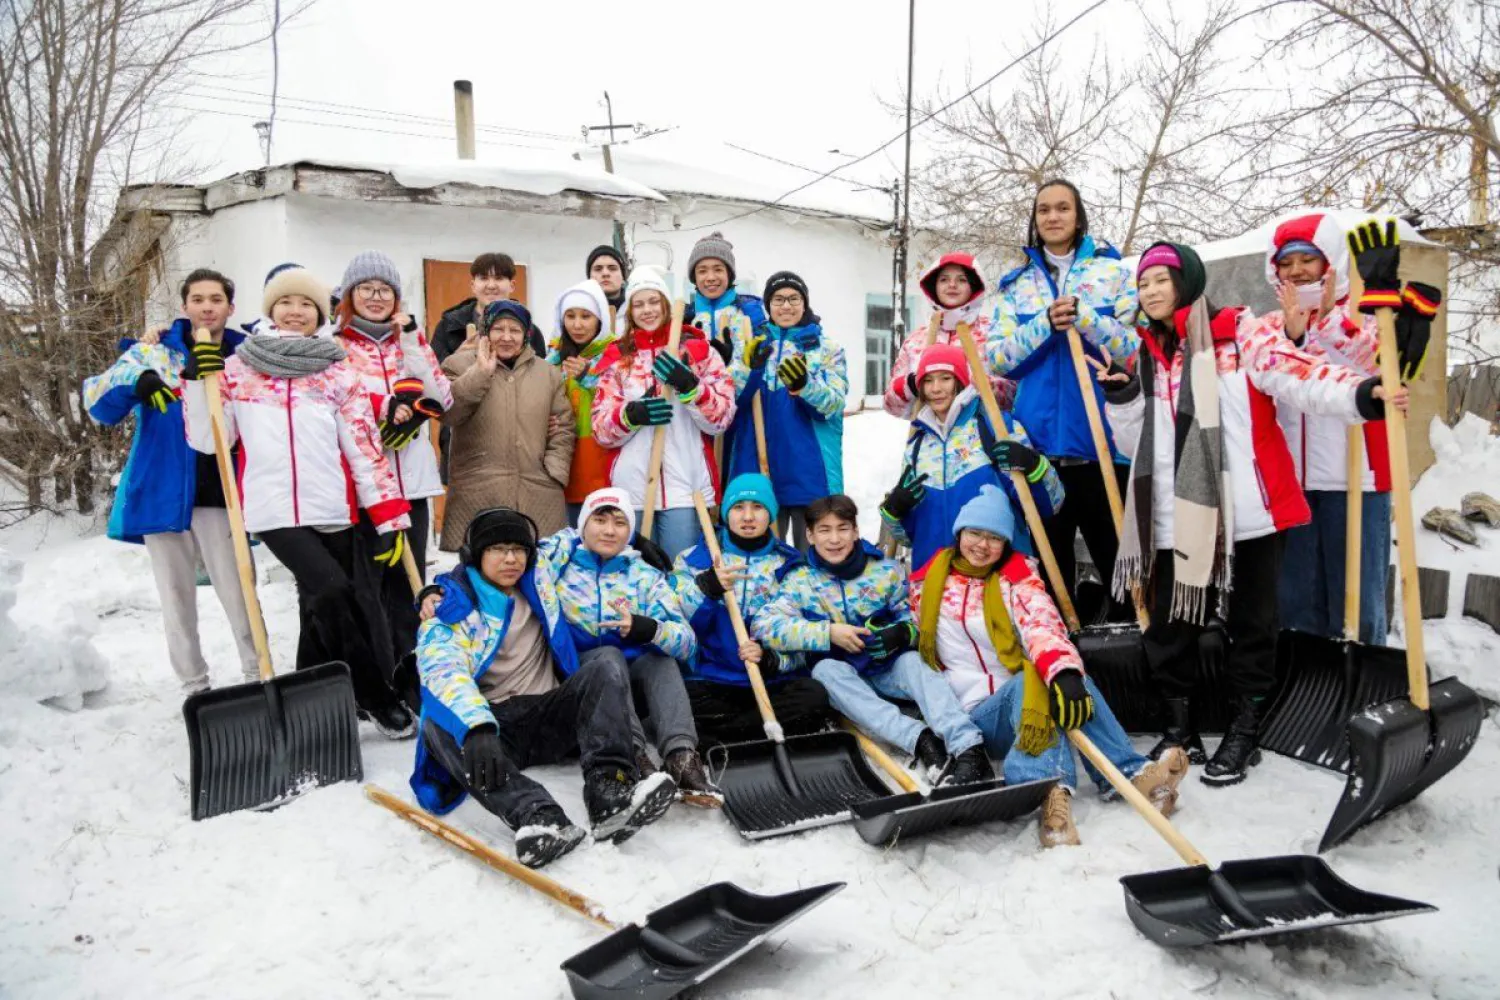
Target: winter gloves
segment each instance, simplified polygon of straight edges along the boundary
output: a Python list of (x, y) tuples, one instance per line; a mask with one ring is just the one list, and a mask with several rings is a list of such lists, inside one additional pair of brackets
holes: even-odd
[(404, 531), (394, 531), (377, 536), (376, 546), (372, 554), (373, 560), (380, 566), (384, 568), (391, 568), (400, 564), (406, 545)]
[(1372, 219), (1357, 226), (1348, 233), (1347, 239), (1365, 288), (1359, 304), (1360, 311), (1369, 313), (1380, 307), (1399, 309), (1402, 305), (1398, 273), (1399, 259), (1399, 240), (1396, 219), (1386, 219), (1383, 230), (1380, 221)]
[(1034, 450), (1012, 439), (996, 440), (986, 451), (993, 463), (1001, 469), (1013, 469), (1022, 473), (1029, 482), (1035, 483), (1045, 475), (1047, 468), (1047, 459)]
[(623, 416), (626, 427), (632, 430), (648, 426), (663, 426), (669, 423), (672, 417), (672, 407), (670, 402), (660, 397), (646, 397), (628, 402), (624, 409)]
[(501, 788), (506, 782), (503, 753), (496, 727), (483, 725), (469, 731), (463, 742), (463, 760), (468, 772), (468, 783), (473, 791), (483, 793), (493, 792)]
[(809, 375), (808, 365), (805, 357), (799, 355), (783, 360), (777, 369), (777, 375), (788, 390), (793, 393), (798, 393), (808, 385)]
[(673, 388), (684, 402), (690, 402), (696, 394), (700, 380), (682, 360), (669, 352), (663, 351), (657, 354), (652, 370), (655, 377)]
[(744, 359), (747, 366), (753, 370), (763, 370), (772, 354), (773, 348), (765, 336), (759, 336), (751, 339), (746, 345), (744, 352)]
[(1442, 292), (1433, 286), (1418, 282), (1410, 282), (1402, 291), (1403, 306), (1397, 314), (1395, 324), (1400, 378), (1404, 384), (1420, 378), (1430, 339), (1431, 325), (1442, 300)]
[(727, 366), (731, 363), (733, 348), (730, 340), (727, 336), (722, 338), (712, 339), (709, 342), (710, 346), (719, 354), (724, 364)]
[(711, 600), (722, 600), (726, 591), (714, 568), (711, 567), (699, 573), (694, 578), (695, 582), (702, 593)]
[(152, 406), (160, 412), (165, 413), (170, 405), (177, 401), (177, 397), (165, 384), (156, 371), (147, 369), (137, 380), (134, 387), (134, 394), (142, 403)]
[[(423, 395), (425, 389), (421, 380), (413, 377), (404, 377), (396, 380), (392, 387), (388, 415), (380, 422), (380, 434), (384, 446), (389, 449), (398, 450), (411, 443), (419, 433), (421, 425), (429, 418), (440, 418), (444, 410), (438, 401)], [(393, 420), (396, 409), (401, 406), (406, 406), (412, 410), (412, 415), (404, 421)]]
[(656, 637), (660, 624), (653, 618), (646, 616), (631, 614), (629, 627), (622, 637), (627, 644), (642, 646), (650, 644)]
[(877, 660), (885, 660), (915, 647), (917, 640), (916, 628), (912, 622), (901, 622), (890, 625), (872, 628), (865, 640), (865, 651)]
[(1094, 702), (1085, 685), (1083, 676), (1078, 670), (1064, 669), (1059, 672), (1050, 685), (1051, 714), (1058, 727), (1064, 730), (1075, 730), (1086, 724), (1094, 716)]
[(927, 474), (918, 475), (913, 467), (906, 467), (897, 486), (887, 494), (880, 508), (883, 515), (894, 521), (900, 521), (907, 517), (921, 502), (925, 495), (925, 482), (928, 478)]
[(182, 377), (191, 380), (200, 380), (204, 375), (222, 372), (225, 366), (221, 346), (210, 341), (195, 342), (190, 346), (188, 359)]
[(1124, 405), (1134, 400), (1139, 393), (1141, 387), (1138, 375), (1130, 371), (1119, 361), (1112, 360), (1108, 368), (1099, 378), (1099, 383), (1107, 403), (1115, 405)]

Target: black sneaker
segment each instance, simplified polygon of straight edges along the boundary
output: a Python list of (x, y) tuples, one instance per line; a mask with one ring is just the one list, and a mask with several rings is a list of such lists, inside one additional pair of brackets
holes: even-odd
[(586, 832), (571, 822), (561, 808), (555, 805), (545, 805), (534, 810), (528, 822), (518, 828), (515, 834), (515, 848), (518, 859), (529, 868), (539, 868), (572, 851), (586, 837)]
[(676, 786), (669, 775), (659, 771), (639, 781), (632, 781), (623, 768), (604, 767), (592, 770), (585, 776), (584, 797), (595, 841), (621, 843), (643, 827), (661, 818), (676, 799)]
[(414, 736), (416, 728), (416, 717), (400, 700), (393, 701), (374, 710), (359, 709), (357, 713), (359, 718), (370, 721), (381, 734), (392, 740), (405, 740)]
[(983, 743), (962, 751), (954, 757), (947, 772), (937, 783), (941, 786), (961, 785), (991, 780), (995, 777), (994, 770)]
[(1238, 702), (1236, 715), (1216, 750), (1204, 767), (1201, 781), (1211, 786), (1225, 786), (1239, 783), (1245, 779), (1249, 768), (1261, 762), (1261, 752), (1258, 747), (1258, 733), (1261, 717), (1266, 704), (1265, 700), (1245, 698)]
[(926, 774), (930, 781), (935, 781), (934, 776), (940, 774), (948, 764), (949, 758), (943, 741), (929, 728), (924, 728), (918, 738), (914, 754), (916, 761)]

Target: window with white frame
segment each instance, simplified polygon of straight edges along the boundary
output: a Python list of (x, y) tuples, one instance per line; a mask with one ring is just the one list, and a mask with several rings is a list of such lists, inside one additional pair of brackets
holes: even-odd
[[(869, 293), (866, 298), (865, 349), (865, 395), (878, 396), (883, 394), (890, 378), (894, 311), (892, 307), (892, 296), (888, 293), (883, 294)], [(908, 298), (906, 313), (906, 330), (911, 330), (913, 300)]]

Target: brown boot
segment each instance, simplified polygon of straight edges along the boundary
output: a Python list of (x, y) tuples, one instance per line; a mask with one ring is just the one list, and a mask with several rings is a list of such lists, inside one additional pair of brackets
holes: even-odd
[(1045, 849), (1061, 845), (1078, 846), (1081, 842), (1071, 814), (1071, 795), (1068, 790), (1060, 786), (1054, 786), (1049, 792), (1041, 811), (1039, 827), (1040, 842)]
[(1178, 786), (1188, 772), (1190, 761), (1187, 753), (1182, 746), (1167, 747), (1158, 759), (1149, 763), (1131, 779), (1132, 783), (1164, 817), (1169, 817), (1174, 812), (1178, 796)]
[(668, 754), (663, 768), (677, 783), (681, 800), (689, 804), (710, 808), (722, 807), (722, 797), (717, 788), (712, 785), (701, 757), (695, 749), (679, 748)]

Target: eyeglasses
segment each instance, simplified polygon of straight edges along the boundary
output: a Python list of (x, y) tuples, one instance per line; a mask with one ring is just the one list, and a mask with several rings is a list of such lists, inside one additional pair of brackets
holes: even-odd
[(512, 544), (499, 544), (489, 547), (488, 551), (493, 551), (503, 560), (525, 559), (529, 551), (523, 546)]
[(396, 292), (390, 286), (382, 285), (361, 284), (356, 287), (355, 291), (360, 297), (379, 301), (393, 300)]
[(794, 307), (802, 304), (803, 301), (800, 295), (793, 294), (789, 296), (777, 295), (770, 300), (770, 305), (775, 306)]

